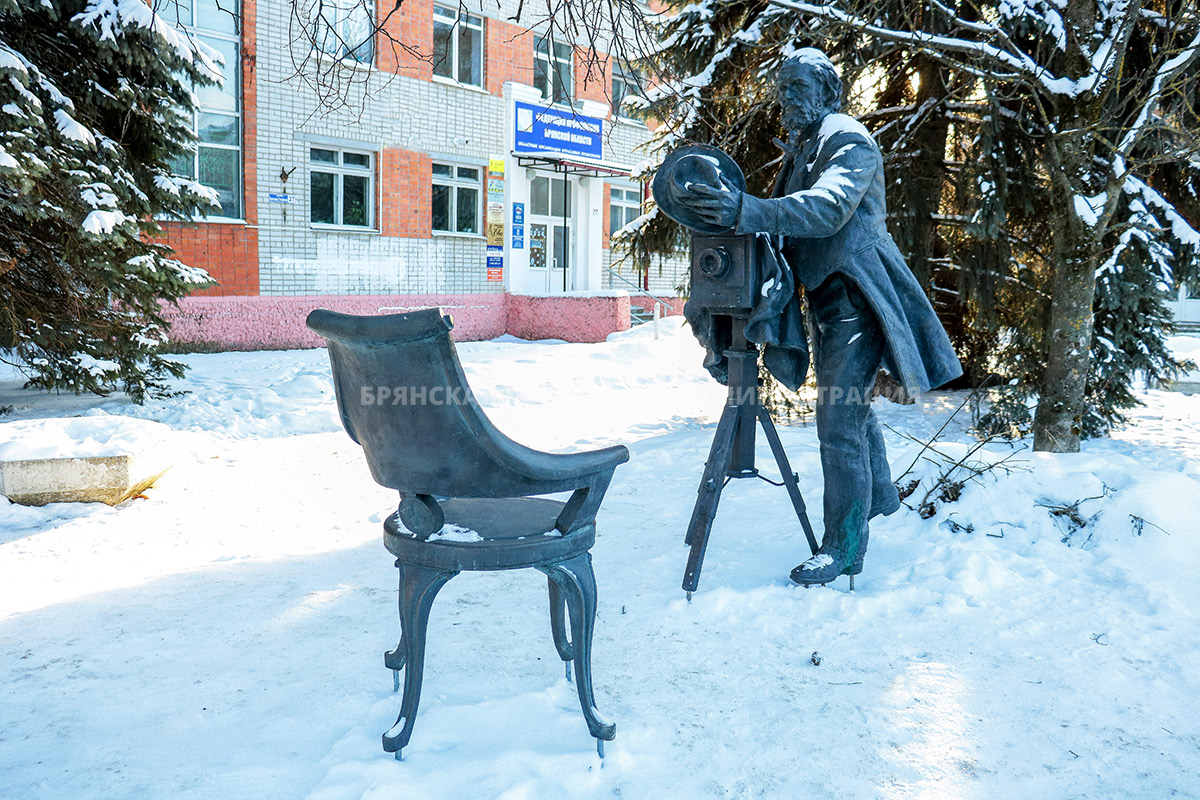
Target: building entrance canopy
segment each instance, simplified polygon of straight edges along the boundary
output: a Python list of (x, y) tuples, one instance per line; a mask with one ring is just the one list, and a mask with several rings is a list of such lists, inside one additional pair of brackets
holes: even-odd
[(518, 166), (546, 169), (569, 175), (596, 177), (619, 176), (626, 177), (630, 175), (632, 168), (623, 165), (561, 153), (549, 152), (521, 152), (515, 151), (511, 154), (517, 161)]

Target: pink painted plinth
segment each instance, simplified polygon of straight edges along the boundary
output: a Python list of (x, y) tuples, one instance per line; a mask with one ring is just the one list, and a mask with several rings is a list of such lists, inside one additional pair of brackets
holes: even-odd
[(219, 296), (186, 297), (177, 306), (165, 306), (164, 315), (171, 326), (170, 338), (177, 343), (220, 350), (300, 349), (324, 346), (324, 340), (305, 328), (305, 318), (315, 308), (325, 308), (344, 313), (364, 315), (399, 313), (438, 305), (454, 319), (453, 339), (460, 341), (488, 340), (506, 333), (525, 339), (555, 338), (573, 342), (600, 342), (611, 333), (630, 328), (628, 295), (535, 297), (500, 294), (473, 295)]
[(602, 342), (610, 333), (626, 330), (630, 327), (629, 295), (623, 293), (610, 296), (540, 296), (508, 295), (508, 334), (525, 339), (561, 339), (571, 342)]
[(441, 306), (455, 321), (454, 338), (463, 341), (491, 339), (504, 333), (506, 320), (505, 295), (493, 295), (321, 296), (224, 296), (183, 298), (178, 308), (168, 307), (164, 313), (171, 326), (171, 339), (176, 342), (194, 345), (200, 344), (226, 350), (296, 349), (324, 346), (324, 340), (307, 329), (304, 322), (311, 310), (325, 308), (343, 313), (365, 315), (400, 313), (426, 307)]

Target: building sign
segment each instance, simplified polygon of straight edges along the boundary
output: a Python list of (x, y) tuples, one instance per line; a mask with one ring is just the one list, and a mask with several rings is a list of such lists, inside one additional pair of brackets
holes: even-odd
[(503, 247), (488, 245), (486, 249), (486, 272), (488, 281), (503, 281)]
[(514, 202), (512, 205), (512, 222), (514, 226), (523, 225), (524, 223), (524, 203)]
[(524, 225), (514, 225), (512, 231), (512, 243), (511, 245), (513, 249), (524, 249)]
[(575, 114), (569, 111), (516, 102), (515, 150), (519, 151), (555, 152), (597, 159), (601, 159), (603, 154), (602, 147), (603, 124), (601, 119)]
[(488, 202), (487, 213), (486, 237), (488, 246), (494, 246), (503, 247), (504, 241), (503, 203), (499, 202)]
[[(489, 171), (487, 183), (486, 241), (489, 248), (494, 247), (503, 248), (505, 236), (504, 229), (504, 159), (500, 156), (490, 156), (489, 161)], [(489, 277), (491, 273), (491, 261), (489, 257)]]
[(271, 203), (275, 203), (296, 204), (296, 196), (294, 195), (270, 193), (268, 195), (268, 201)]

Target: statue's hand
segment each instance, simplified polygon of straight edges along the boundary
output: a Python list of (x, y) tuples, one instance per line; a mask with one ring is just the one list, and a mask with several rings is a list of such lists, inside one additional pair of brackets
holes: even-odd
[(734, 228), (738, 220), (742, 203), (742, 192), (722, 180), (722, 188), (718, 189), (704, 184), (694, 184), (689, 187), (686, 201), (704, 221), (721, 228)]

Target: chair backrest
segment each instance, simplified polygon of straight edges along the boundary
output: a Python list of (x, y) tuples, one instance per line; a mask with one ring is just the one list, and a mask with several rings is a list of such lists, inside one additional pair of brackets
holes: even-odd
[(510, 440), (494, 427), (477, 404), (469, 388), (450, 335), (453, 322), (436, 307), (403, 314), (374, 316), (351, 316), (320, 309), (309, 314), (307, 327), (327, 339), (337, 402), (344, 427), (363, 448), (374, 479), (382, 485), (407, 493), (452, 497), (515, 497), (547, 491), (521, 473), (522, 454), (529, 450)]

